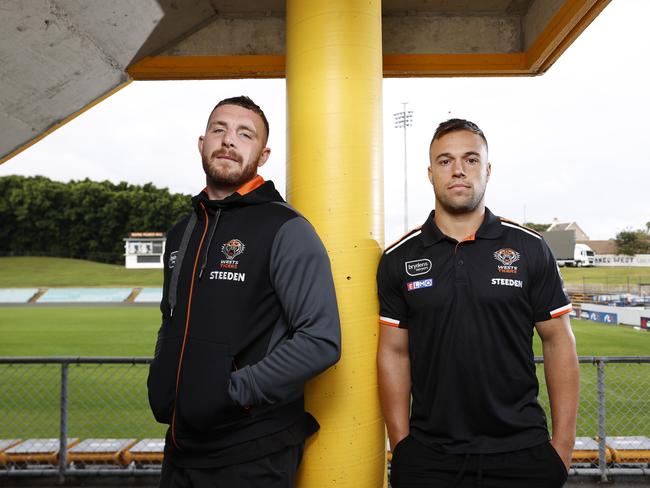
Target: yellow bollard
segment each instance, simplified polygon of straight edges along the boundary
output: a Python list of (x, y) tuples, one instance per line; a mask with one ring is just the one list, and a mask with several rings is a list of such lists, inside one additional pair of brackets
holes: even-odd
[(377, 488), (385, 485), (385, 433), (378, 400), (375, 359), (378, 334), (378, 321), (375, 274), (383, 243), (382, 144), (381, 93), (382, 83), (381, 4), (380, 0), (287, 0), (287, 100), (288, 105), (287, 184), (288, 200), (312, 222), (325, 244), (331, 259), (342, 323), (342, 359), (337, 365), (306, 386), (306, 408), (319, 419), (321, 430), (308, 441), (298, 483), (301, 488), (351, 487), (358, 488)]

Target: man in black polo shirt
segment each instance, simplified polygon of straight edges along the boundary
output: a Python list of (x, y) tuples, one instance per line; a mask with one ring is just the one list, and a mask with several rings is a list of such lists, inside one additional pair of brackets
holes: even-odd
[[(567, 316), (572, 307), (563, 290), (557, 266), (547, 245), (538, 233), (493, 214), (484, 205), (484, 196), (491, 169), (485, 135), (474, 123), (456, 118), (440, 124), (431, 141), (428, 174), (435, 192), (435, 208), (423, 226), (410, 232), (384, 252), (378, 270), (381, 329), (378, 356), (380, 398), (393, 452), (391, 483), (393, 488), (416, 487), (561, 487), (566, 480), (574, 442), (579, 389), (579, 373), (574, 339)], [(532, 347), (533, 326), (542, 339), (546, 380), (550, 399), (553, 437), (550, 442), (545, 415), (536, 398), (538, 390)]]

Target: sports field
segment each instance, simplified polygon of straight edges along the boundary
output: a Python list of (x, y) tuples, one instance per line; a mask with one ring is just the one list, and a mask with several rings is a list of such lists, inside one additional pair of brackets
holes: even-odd
[(595, 284), (597, 283), (609, 285), (627, 285), (650, 284), (650, 268), (646, 267), (591, 267), (587, 268), (581, 267), (561, 267), (560, 271), (563, 279), (566, 284)]
[[(24, 307), (8, 306), (0, 308), (0, 356), (151, 356), (161, 314), (156, 307), (123, 306), (119, 307)], [(146, 365), (71, 365), (69, 372), (69, 422), (71, 435), (82, 437), (161, 437), (165, 428), (152, 420), (146, 398)], [(0, 425), (0, 438), (25, 437), (26, 425), (32, 437), (56, 437), (58, 433), (60, 365), (0, 365), (0, 418), (6, 419)], [(608, 390), (607, 405), (610, 428), (619, 427), (618, 435), (650, 435), (650, 407), (647, 393), (650, 389), (650, 365), (611, 365), (607, 367)], [(621, 326), (610, 326), (583, 321), (572, 321), (580, 355), (597, 356), (650, 355), (650, 334)], [(581, 366), (583, 397), (578, 428), (579, 435), (593, 436), (597, 433), (596, 384), (596, 368), (590, 364)], [(541, 386), (540, 401), (547, 405), (542, 370), (538, 367)], [(536, 355), (541, 355), (541, 345), (535, 336), (534, 349)]]
[[(46, 307), (36, 306), (26, 307), (8, 306), (0, 308), (0, 356), (151, 356), (155, 342), (155, 335), (160, 323), (160, 312), (156, 306), (126, 306), (103, 307), (68, 306)], [(629, 327), (604, 325), (591, 322), (573, 320), (572, 325), (576, 337), (578, 354), (585, 356), (615, 356), (650, 355), (650, 333), (637, 331)], [(534, 337), (534, 353), (541, 356), (541, 345), (537, 336)]]
[(162, 271), (158, 269), (127, 269), (121, 265), (114, 265), (75, 259), (44, 257), (0, 257), (0, 288), (43, 287), (91, 287), (100, 286), (104, 287), (119, 286), (131, 287), (162, 286)]

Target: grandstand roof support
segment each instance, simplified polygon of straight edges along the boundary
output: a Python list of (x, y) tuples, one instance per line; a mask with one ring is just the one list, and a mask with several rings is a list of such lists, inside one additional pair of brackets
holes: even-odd
[(322, 430), (308, 442), (298, 486), (302, 488), (344, 487), (377, 488), (384, 484), (386, 454), (383, 422), (378, 401), (375, 359), (377, 340), (377, 302), (374, 280), (383, 238), (381, 107), (382, 73), (381, 0), (288, 0), (287, 5), (287, 50), (288, 144), (287, 193), (289, 201), (311, 221), (322, 238), (330, 255), (342, 324), (343, 356), (338, 364), (309, 384), (306, 393), (306, 408), (318, 418)]

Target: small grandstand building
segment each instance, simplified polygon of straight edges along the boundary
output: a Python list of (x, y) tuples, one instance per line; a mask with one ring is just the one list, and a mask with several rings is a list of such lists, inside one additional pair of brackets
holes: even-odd
[(143, 269), (163, 268), (163, 257), (165, 249), (166, 238), (163, 232), (134, 232), (124, 239), (125, 243), (125, 268), (141, 268)]

